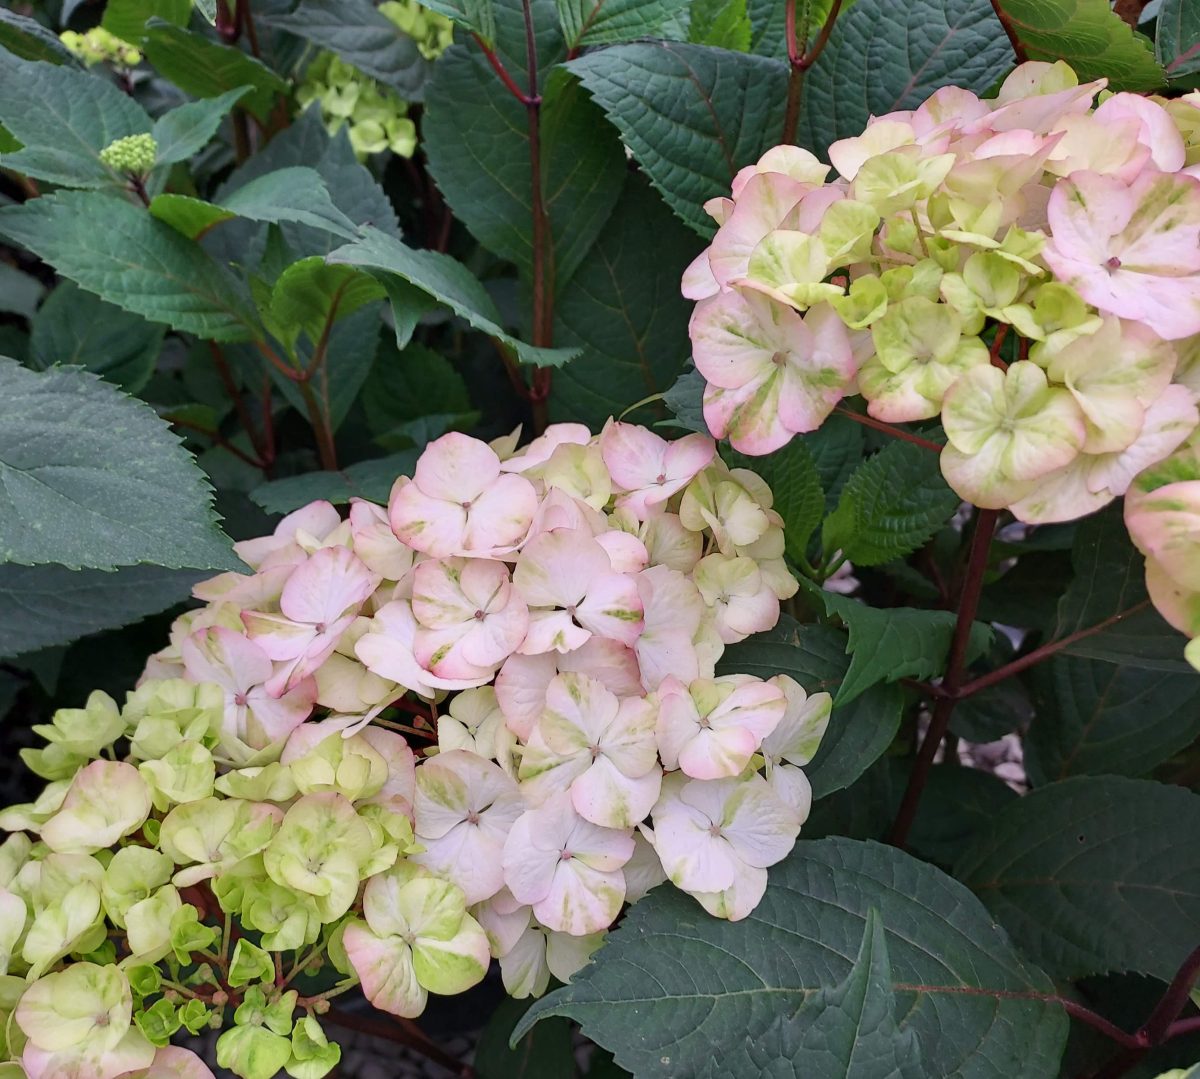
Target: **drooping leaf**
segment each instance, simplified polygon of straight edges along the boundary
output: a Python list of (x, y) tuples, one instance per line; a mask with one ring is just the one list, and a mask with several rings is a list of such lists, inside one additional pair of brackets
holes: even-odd
[(234, 106), (252, 87), (243, 85), (218, 96), (191, 102), (168, 111), (155, 121), (152, 132), (157, 145), (156, 162), (160, 165), (187, 160), (206, 146), (216, 133), (222, 120)]
[(761, 1034), (747, 1035), (697, 1073), (697, 1079), (716, 1079), (725, 1075), (776, 1074), (779, 1069), (798, 1075), (842, 1075), (859, 1079), (920, 1079), (924, 1074), (919, 1046), (912, 1026), (901, 1030), (897, 1023), (895, 994), (884, 927), (875, 908), (869, 910), (856, 961), (848, 974), (837, 985), (823, 986), (805, 1001), (794, 1015), (779, 1015)]
[(337, 504), (344, 504), (354, 497), (360, 497), (386, 505), (391, 487), (398, 475), (411, 475), (417, 456), (416, 450), (406, 450), (389, 456), (356, 463), (336, 472), (313, 472), (268, 482), (254, 489), (250, 495), (256, 503), (269, 513), (287, 513), (312, 501), (322, 499)]
[(918, 550), (954, 515), (961, 500), (942, 478), (937, 455), (915, 444), (894, 440), (855, 469), (843, 488), (836, 509), (825, 521), (821, 532), (827, 555), (839, 550), (855, 565), (870, 566), (889, 562)]
[(778, 61), (699, 45), (665, 42), (641, 42), (616, 46), (585, 55), (568, 64), (620, 131), (624, 141), (672, 209), (695, 231), (708, 238), (716, 227), (701, 207), (705, 200), (728, 193), (733, 176), (778, 140), (786, 95), (787, 67)]
[(0, 123), (24, 147), (13, 154), (0, 154), (0, 165), (29, 176), (64, 186), (88, 188), (120, 188), (126, 182), (99, 160), (100, 151), (119, 138), (151, 131), (151, 121), (142, 108), (113, 84), (74, 67), (22, 60), (0, 51)]
[[(452, 48), (439, 60), (428, 89), (422, 135), (432, 174), (451, 208), (485, 247), (516, 265), (523, 275), (530, 276), (533, 261), (532, 188), (527, 109), (498, 85), (496, 75), (477, 46)], [(556, 291), (562, 291), (600, 233), (621, 192), (626, 173), (624, 151), (584, 89), (562, 69), (554, 69), (546, 81), (541, 110), (540, 147), (543, 202), (549, 220), (553, 246), (552, 264)]]
[(507, 1043), (515, 1025), (531, 1005), (533, 1001), (505, 998), (494, 1010), (481, 1035), (476, 1053), (476, 1074), (479, 1079), (544, 1079), (573, 1076), (575, 1072), (574, 1051), (571, 1024), (561, 1019), (548, 1020), (534, 1028), (511, 1050)]
[(687, 8), (691, 0), (555, 0), (569, 50), (574, 51), (585, 45), (598, 45), (632, 41), (641, 38), (655, 36), (666, 21)]
[[(640, 179), (631, 177), (612, 216), (556, 304), (557, 341), (580, 347), (580, 357), (557, 376), (550, 407), (555, 417), (574, 419), (597, 427), (644, 397), (670, 389), (688, 356), (687, 322), (692, 306), (679, 294), (679, 279), (698, 247), (695, 237), (675, 219), (655, 193)], [(630, 414), (631, 422), (644, 421), (659, 412), (649, 407)], [(654, 258), (646, 258), (646, 237), (653, 237)]]
[(1155, 52), (1158, 62), (1162, 64), (1168, 77), (1176, 78), (1200, 72), (1200, 8), (1187, 0), (1164, 0), (1157, 15), (1155, 45)]
[(32, 372), (9, 360), (0, 363), (0, 397), (6, 404), (0, 419), (0, 561), (31, 565), (55, 562), (69, 567), (106, 569), (143, 562), (174, 568), (230, 568), (238, 564), (216, 522), (208, 480), (165, 424), (147, 406), (78, 368)]
[(27, 274), (6, 262), (0, 262), (0, 311), (20, 315), (28, 320), (33, 318), (39, 302), (45, 291), (45, 286), (32, 275)]
[(1122, 507), (1117, 504), (1078, 523), (1070, 560), (1076, 574), (1059, 600), (1057, 623), (1052, 636), (1057, 640), (1101, 625), (1117, 616), (1121, 617), (1095, 634), (1090, 634), (1066, 646), (1063, 651), (1071, 655), (1171, 673), (1195, 674), (1181, 653), (1185, 640), (1150, 606), (1144, 583), (1144, 560), (1130, 540), (1123, 522)]
[(223, 222), (234, 220), (237, 216), (234, 212), (200, 198), (174, 193), (164, 193), (154, 196), (148, 209), (152, 216), (168, 225), (189, 240), (200, 240), (215, 226)]
[(293, 11), (268, 14), (263, 20), (268, 25), (297, 35), (336, 54), (347, 63), (395, 90), (406, 100), (421, 100), (429, 65), (420, 52), (415, 41), (379, 12), (369, 0), (302, 0)]
[(1076, 71), (1082, 81), (1107, 77), (1110, 89), (1143, 92), (1159, 89), (1165, 81), (1163, 68), (1156, 60), (1149, 40), (1136, 33), (1111, 7), (1109, 0), (998, 0), (1000, 11), (1031, 60), (1066, 60)]
[[(816, 757), (805, 769), (817, 799), (852, 784), (892, 743), (900, 724), (903, 700), (899, 687), (879, 684), (870, 687), (849, 703), (836, 705)], [(753, 636), (727, 648), (718, 667), (719, 673), (748, 673), (765, 680), (781, 673), (791, 676), (809, 693), (824, 692), (834, 693), (845, 678), (849, 662), (846, 655), (846, 636), (832, 627), (809, 624), (800, 625), (785, 617), (773, 630)]]
[(809, 539), (825, 513), (825, 498), (819, 474), (811, 453), (803, 440), (794, 439), (784, 447), (764, 457), (750, 458), (731, 450), (724, 452), (730, 466), (754, 471), (767, 482), (774, 497), (773, 508), (783, 519), (786, 555), (796, 563), (803, 565)]
[(286, 334), (290, 344), (301, 330), (314, 342), (319, 339), (327, 324), (350, 315), (368, 303), (384, 298), (385, 291), (381, 284), (368, 273), (346, 265), (329, 265), (319, 256), (311, 256), (289, 266), (279, 277), (272, 288), (269, 313), (277, 334)]
[(0, 565), (0, 660), (35, 650), (68, 643), (84, 635), (129, 624), (187, 599), (192, 586), (209, 573), (144, 565), (122, 567), (111, 573), (98, 570), (74, 570), (52, 565), (32, 566)]
[(431, 295), (480, 331), (496, 338), (514, 350), (521, 361), (542, 366), (558, 366), (573, 358), (579, 350), (538, 348), (520, 341), (505, 332), (500, 325), (501, 314), (482, 285), (463, 265), (452, 258), (434, 251), (413, 249), (374, 228), (366, 228), (358, 241), (339, 248), (329, 256), (329, 263), (355, 265), (396, 275)]
[(896, 849), (843, 839), (799, 843), (789, 858), (773, 869), (765, 898), (746, 920), (731, 923), (707, 917), (693, 900), (672, 888), (660, 888), (633, 907), (588, 968), (532, 1007), (517, 1034), (545, 1015), (568, 1015), (640, 1079), (685, 1075), (734, 1059), (728, 1075), (754, 1075), (736, 1067), (738, 1049), (757, 1040), (778, 1018), (796, 1011), (810, 995), (846, 979), (873, 908), (884, 926), (899, 1028), (919, 1041), (925, 1075), (961, 1079), (1019, 1074), (1024, 1079), (1051, 1079), (1056, 1076), (1068, 1022), (1056, 1004), (1021, 996), (1053, 990), (1046, 976), (1020, 958), (978, 902), (962, 885)]
[(144, 50), (148, 61), (166, 78), (186, 93), (199, 98), (212, 98), (244, 86), (252, 86), (252, 91), (241, 100), (243, 106), (261, 120), (266, 120), (279, 95), (288, 93), (287, 84), (267, 66), (241, 50), (213, 41), (201, 34), (190, 32), (178, 26), (157, 19), (151, 21), (145, 33)]
[(1193, 840), (1200, 825), (1200, 797), (1180, 787), (1112, 776), (1075, 777), (1039, 789), (1009, 805), (977, 839), (955, 866), (955, 875), (968, 884), (1023, 949), (1053, 976), (1069, 979), (1111, 971), (1136, 971), (1169, 980), (1200, 938), (1200, 850)]
[[(924, 610), (906, 607), (874, 608), (854, 599), (826, 591), (802, 579), (802, 591), (829, 616), (835, 616), (844, 623), (849, 635), (847, 648), (851, 658), (849, 669), (835, 696), (836, 703), (847, 703), (870, 686), (880, 681), (894, 682), (904, 678), (927, 678), (942, 673), (956, 619), (952, 612)], [(991, 628), (976, 622), (971, 631), (967, 657), (969, 661), (985, 652), (991, 637)]]
[(496, 37), (495, 14), (495, 0), (430, 0), (424, 6), (451, 19), (466, 31), (478, 33), (485, 42), (492, 43)]
[[(988, 0), (914, 0), (900, 5), (891, 0), (858, 0), (836, 23), (826, 47), (805, 78), (798, 143), (824, 156), (830, 142), (859, 134), (871, 116), (915, 107), (941, 86), (954, 84), (983, 94), (1015, 64), (1011, 47)], [(1040, 6), (1044, 0), (1030, 0)]]
[(750, 51), (753, 29), (747, 9), (747, 0), (692, 0), (688, 40), (693, 43), (714, 46), (744, 52)]
[(3, 7), (0, 11), (0, 47), (24, 60), (45, 61), (54, 64), (75, 64), (75, 59), (57, 36), (34, 19), (19, 14)]
[(153, 17), (182, 28), (186, 26), (191, 13), (191, 0), (107, 0), (101, 24), (103, 28), (122, 40), (135, 44), (139, 43), (144, 35), (147, 22)]
[(1074, 775), (1093, 774), (1144, 775), (1200, 737), (1200, 679), (1193, 673), (1171, 673), (1070, 656), (1056, 656), (1033, 672), (1037, 713), (1025, 742), (1027, 766), (1032, 779), (1039, 784)]
[(196, 244), (125, 199), (99, 193), (62, 191), (0, 210), (0, 233), (31, 250), (61, 274), (111, 303), (149, 319), (213, 340), (235, 340), (249, 337), (252, 318), (245, 309), (238, 282)]
[(150, 379), (162, 347), (165, 328), (111, 305), (65, 280), (54, 289), (33, 318), (29, 365), (36, 370), (44, 370), (54, 365), (83, 367), (135, 395)]
[(267, 223), (294, 223), (324, 230), (342, 238), (353, 239), (357, 234), (356, 224), (336, 207), (322, 177), (313, 169), (296, 166), (271, 172), (248, 183), (222, 198), (221, 205), (236, 215)]

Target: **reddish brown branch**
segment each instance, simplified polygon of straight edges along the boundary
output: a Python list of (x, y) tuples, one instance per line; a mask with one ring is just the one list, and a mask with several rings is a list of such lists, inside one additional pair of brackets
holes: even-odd
[(882, 421), (876, 419), (868, 415), (854, 412), (842, 406), (837, 406), (835, 411), (862, 425), (933, 451), (940, 453), (943, 448), (936, 443)]

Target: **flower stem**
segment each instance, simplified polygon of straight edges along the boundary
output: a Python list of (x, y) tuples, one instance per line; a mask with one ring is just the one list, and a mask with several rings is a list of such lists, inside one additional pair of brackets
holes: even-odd
[(854, 412), (842, 406), (837, 406), (834, 410), (859, 424), (888, 434), (894, 437), (914, 444), (938, 453), (942, 450), (941, 446), (934, 442), (872, 417), (868, 415)]

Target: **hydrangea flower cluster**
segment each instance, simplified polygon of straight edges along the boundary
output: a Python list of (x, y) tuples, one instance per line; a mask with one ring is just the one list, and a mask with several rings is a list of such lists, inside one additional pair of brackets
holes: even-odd
[[(417, 130), (408, 113), (408, 103), (392, 91), (330, 52), (321, 52), (306, 68), (303, 81), (297, 89), (297, 101), (303, 108), (318, 100), (326, 128), (331, 136), (346, 126), (352, 148), (359, 159), (388, 150), (402, 157), (412, 157), (417, 145)], [(378, 9), (403, 32), (414, 39), (423, 57), (435, 60), (452, 43), (453, 24), (449, 19), (410, 0), (387, 0)]]
[[(1076, 519), (1135, 489), (1129, 527), (1150, 558), (1150, 588), (1164, 614), (1191, 635), (1199, 632), (1194, 607), (1200, 536), (1194, 512), (1171, 515), (1140, 495), (1169, 460), (1193, 460), (1200, 391), (1200, 92), (1172, 101), (1104, 90), (1105, 80), (1082, 84), (1062, 62), (1022, 64), (990, 100), (953, 86), (940, 89), (916, 110), (875, 117), (861, 135), (834, 143), (828, 152), (834, 171), (798, 146), (777, 146), (735, 177), (731, 196), (705, 205), (719, 227), (710, 245), (684, 274), (683, 293), (697, 302), (690, 325), (696, 367), (705, 379), (704, 414), (710, 430), (747, 454), (765, 454), (818, 427), (845, 396), (861, 395), (871, 418), (891, 424), (940, 418), (946, 438), (940, 461), (945, 479), (967, 501), (1035, 524)], [(1161, 556), (1166, 532), (1176, 556)], [(1170, 567), (1187, 562), (1191, 576)]]
[(429, 993), (460, 993), (482, 979), (494, 957), (513, 996), (538, 995), (584, 966), (624, 907), (667, 878), (720, 918), (744, 918), (764, 895), (768, 868), (788, 854), (809, 811), (812, 792), (804, 773), (826, 730), (832, 701), (781, 675), (769, 680), (715, 671), (725, 646), (773, 626), (796, 585), (783, 564), (783, 531), (768, 488), (755, 473), (726, 467), (702, 434), (668, 442), (647, 429), (611, 421), (597, 438), (577, 424), (557, 425), (518, 451), (516, 433), (490, 444), (453, 432), (430, 444), (384, 506), (355, 500), (347, 517), (318, 501), (286, 517), (272, 535), (236, 545), (251, 573), (225, 573), (195, 587), (204, 606), (181, 616), (122, 708), (101, 692), (36, 729), (47, 743), (24, 759), (49, 784), (36, 802), (0, 812), (0, 825), (12, 833), (0, 850), (0, 1002), (9, 1072), (32, 1079), (211, 1078), (201, 1060), (169, 1043), (178, 1030), (221, 1029), (217, 1062), (245, 1079), (321, 1079), (339, 1059), (320, 1022), (333, 997), (358, 985), (375, 1007), (406, 1018), (421, 1014)]
[(134, 46), (101, 27), (97, 26), (83, 33), (68, 30), (60, 33), (59, 37), (65, 47), (89, 67), (99, 63), (109, 63), (121, 69), (130, 69), (141, 63), (143, 54)]

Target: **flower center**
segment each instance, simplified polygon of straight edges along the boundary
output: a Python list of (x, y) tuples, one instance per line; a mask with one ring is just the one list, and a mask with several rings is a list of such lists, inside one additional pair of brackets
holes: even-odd
[(1111, 256), (1106, 263), (1107, 267), (1113, 270), (1121, 268), (1122, 264), (1120, 258), (1116, 256)]
[(467, 823), (474, 825), (478, 824), (480, 820), (480, 814), (475, 811), (470, 811), (465, 818)]
[(234, 695), (234, 701), (236, 706), (244, 706), (247, 704), (248, 698), (247, 694), (239, 692)]
[(485, 614), (483, 610), (477, 609), (473, 616), (475, 620), (481, 621), (485, 619)]
[(715, 838), (719, 838), (724, 836), (720, 825), (713, 823), (708, 830), (709, 835)]
[(656, 484), (662, 486), (666, 481), (666, 477), (665, 473), (660, 473), (656, 478)]
[(559, 855), (560, 861), (568, 861), (574, 857), (573, 852), (566, 849), (561, 850)]

